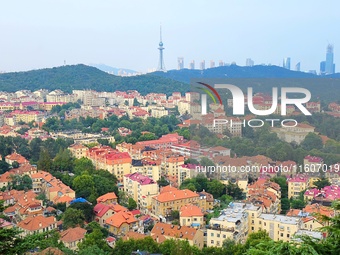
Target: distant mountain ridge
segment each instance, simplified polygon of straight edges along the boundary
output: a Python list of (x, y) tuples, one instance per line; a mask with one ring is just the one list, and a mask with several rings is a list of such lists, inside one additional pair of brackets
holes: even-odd
[(60, 89), (66, 92), (70, 92), (73, 90), (90, 89), (100, 91), (106, 91), (110, 92), (120, 90), (124, 91), (129, 90), (137, 90), (141, 93), (144, 94), (152, 92), (167, 93), (172, 93), (173, 89), (177, 91), (184, 92), (189, 90), (189, 85), (184, 83), (175, 81), (168, 78), (151, 75), (143, 75), (128, 77), (122, 77), (109, 74), (93, 67), (80, 64), (78, 65), (73, 65), (21, 72), (8, 73), (0, 74), (0, 91), (14, 92), (20, 90), (29, 90), (33, 91), (44, 88), (51, 90)]
[(289, 70), (281, 67), (275, 66), (269, 66), (259, 65), (250, 67), (244, 66), (231, 65), (227, 66), (223, 66), (201, 70), (193, 69), (172, 70), (165, 72), (157, 72), (151, 73), (158, 76), (170, 78), (179, 81), (189, 83), (191, 78), (312, 78), (319, 77), (311, 73), (307, 73), (296, 71)]
[(104, 64), (90, 64), (88, 65), (96, 68), (102, 71), (107, 72), (111, 74), (118, 75), (120, 75), (120, 73), (128, 75), (130, 74), (130, 75), (138, 73), (137, 71), (129, 69), (121, 68), (112, 67)]
[(76, 89), (90, 89), (100, 91), (106, 91), (110, 92), (119, 90), (123, 91), (132, 90), (137, 90), (144, 95), (151, 92), (158, 93), (164, 93), (169, 95), (173, 92), (177, 91), (183, 93), (194, 89), (190, 85), (190, 80), (196, 80), (203, 81), (209, 78), (228, 78), (229, 82), (238, 86), (244, 91), (250, 86), (254, 88), (254, 92), (260, 92), (271, 93), (271, 87), (278, 87), (286, 86), (295, 87), (304, 87), (311, 91), (313, 99), (334, 100), (338, 100), (340, 93), (340, 74), (336, 74), (329, 76), (319, 76), (309, 73), (291, 71), (277, 66), (265, 66), (243, 67), (234, 65), (219, 67), (203, 70), (171, 70), (167, 72), (156, 72), (148, 74), (129, 77), (121, 77), (106, 73), (94, 67), (79, 64), (79, 65), (66, 66), (23, 72), (8, 73), (0, 74), (0, 91), (4, 91), (13, 92), (26, 89), (33, 91), (44, 88), (50, 90), (60, 89), (66, 92), (70, 92)]

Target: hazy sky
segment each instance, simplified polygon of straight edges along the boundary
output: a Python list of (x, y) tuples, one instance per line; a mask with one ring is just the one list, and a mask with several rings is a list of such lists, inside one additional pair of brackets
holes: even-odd
[[(265, 0), (226, 0), (212, 1), (192, 0), (142, 1), (120, 0), (0, 0), (0, 71), (18, 71), (36, 69), (63, 65), (64, 61), (68, 64), (79, 64), (101, 63), (115, 67), (128, 68), (144, 72), (151, 68), (156, 68), (158, 63), (159, 26), (162, 22), (165, 65), (167, 69), (177, 69), (177, 57), (184, 57), (185, 68), (192, 59), (198, 64), (203, 59), (208, 67), (211, 59), (217, 64), (219, 60), (229, 63), (234, 61), (239, 65), (245, 65), (246, 58), (252, 58), (256, 64), (267, 63), (282, 65), (283, 57), (291, 57), (292, 68), (300, 61), (302, 70), (319, 69), (319, 62), (325, 59), (326, 47), (328, 43), (334, 44), (335, 62), (340, 66), (340, 35), (339, 31), (340, 17), (340, 1), (292, 0), (279, 1)], [(336, 66), (338, 72), (340, 67)]]

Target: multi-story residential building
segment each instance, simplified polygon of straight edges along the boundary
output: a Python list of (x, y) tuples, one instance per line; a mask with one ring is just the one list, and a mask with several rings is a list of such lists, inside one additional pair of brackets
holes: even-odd
[(260, 210), (252, 204), (236, 203), (231, 203), (227, 209), (222, 210), (221, 214), (219, 217), (211, 219), (207, 228), (207, 246), (209, 247), (213, 246), (222, 247), (223, 241), (226, 239), (231, 239), (236, 241), (234, 242), (242, 243), (246, 240), (248, 233), (248, 216), (249, 218), (248, 210)]
[(67, 94), (60, 90), (55, 90), (46, 95), (46, 101), (49, 102), (64, 102), (62, 103), (76, 102), (77, 100), (75, 95), (71, 94)]
[(28, 217), (17, 224), (18, 229), (22, 231), (20, 235), (24, 237), (25, 236), (44, 232), (58, 228), (57, 227), (57, 223), (56, 218), (52, 216), (50, 217), (45, 217), (41, 215), (37, 215), (39, 216), (32, 217)]
[(302, 191), (306, 190), (309, 185), (309, 178), (304, 175), (300, 174), (288, 179), (287, 178), (288, 188), (288, 198), (294, 197), (298, 197)]
[(306, 172), (311, 173), (319, 173), (323, 172), (324, 169), (322, 169), (324, 160), (320, 157), (307, 155), (304, 159), (303, 164), (304, 162), (304, 166), (303, 170)]
[(161, 165), (159, 160), (153, 160), (149, 158), (143, 158), (145, 159), (137, 160), (133, 159), (132, 162), (132, 168), (131, 172), (134, 173), (139, 173), (150, 178), (157, 182), (161, 177)]
[(131, 173), (133, 174), (128, 174), (124, 176), (124, 190), (127, 194), (130, 197), (134, 199), (137, 203), (138, 208), (145, 212), (152, 209), (151, 208), (152, 197), (158, 194), (158, 183), (148, 177), (143, 175), (139, 173)]
[(191, 204), (187, 204), (187, 205), (181, 207), (180, 212), (180, 225), (183, 226), (189, 226), (197, 228), (201, 228), (204, 224), (204, 215), (201, 208), (197, 206)]
[(56, 203), (61, 202), (62, 198), (62, 202), (66, 202), (68, 203), (72, 201), (75, 197), (75, 191), (58, 179), (53, 176), (49, 173), (44, 171), (40, 171), (35, 174), (32, 174), (31, 176), (33, 183), (33, 188), (34, 192), (38, 193), (42, 192), (46, 195), (47, 199)]
[(76, 228), (70, 228), (60, 233), (60, 241), (64, 244), (66, 248), (68, 248), (72, 250), (78, 250), (78, 244), (84, 240), (87, 230), (84, 229), (79, 227), (74, 227)]
[(4, 197), (7, 201), (10, 199), (10, 204), (7, 203), (8, 207), (4, 210), (4, 214), (12, 220), (19, 221), (28, 217), (32, 216), (43, 215), (43, 201), (36, 199), (36, 194), (31, 190), (26, 192), (22, 191), (11, 190), (13, 191), (3, 193)]
[(340, 186), (336, 185), (329, 185), (331, 186), (326, 186), (319, 190), (315, 188), (307, 190), (306, 191), (304, 194), (304, 198), (307, 200), (318, 202), (318, 203), (323, 204), (329, 205), (334, 201), (340, 199)]
[(12, 124), (11, 121), (14, 121), (14, 124), (21, 121), (27, 123), (34, 121), (37, 122), (41, 122), (43, 119), (45, 115), (43, 112), (39, 111), (29, 111), (15, 110), (5, 116), (5, 123)]
[(248, 185), (247, 190), (247, 201), (251, 202), (255, 205), (262, 207), (262, 212), (266, 213), (279, 214), (281, 211), (281, 205), (280, 201), (281, 197), (281, 190), (280, 186), (276, 183), (272, 182), (267, 179), (259, 179), (253, 183)]
[[(272, 131), (276, 133), (280, 139), (289, 143), (294, 142), (298, 144), (300, 144), (305, 138), (309, 133), (313, 133), (315, 129), (313, 126), (303, 123), (298, 123), (294, 128), (295, 123), (285, 123), (285, 127), (278, 128), (276, 127), (272, 128)], [(287, 127), (287, 126), (291, 126), (292, 127)]]
[(70, 151), (73, 157), (77, 158), (78, 159), (83, 158), (81, 157), (86, 157), (87, 153), (87, 151), (90, 149), (84, 145), (79, 143), (77, 143), (70, 145), (68, 148)]
[(51, 111), (53, 107), (58, 106), (58, 105), (61, 106), (67, 103), (63, 102), (40, 102), (39, 105), (39, 110), (47, 111)]
[(180, 165), (178, 169), (178, 176), (177, 174), (178, 180), (178, 186), (180, 186), (184, 180), (196, 177), (199, 173), (199, 171), (197, 171), (197, 167), (200, 167), (194, 164), (182, 164), (184, 165)]
[(97, 169), (103, 169), (108, 171), (116, 176), (119, 182), (123, 183), (123, 176), (127, 174), (131, 173), (132, 165), (131, 166), (132, 161), (131, 156), (126, 152), (120, 152), (108, 146), (98, 146), (90, 149), (87, 153), (87, 158), (89, 158)]
[(52, 138), (56, 139), (59, 138), (66, 138), (73, 139), (76, 144), (85, 144), (98, 143), (97, 140), (100, 139), (106, 139), (111, 143), (115, 142), (115, 140), (113, 136), (109, 136), (102, 134), (98, 134), (84, 133), (80, 131), (76, 130), (72, 131), (68, 131), (62, 132), (51, 133)]
[(179, 167), (183, 165), (185, 160), (184, 156), (183, 156), (179, 154), (171, 153), (163, 156), (162, 160), (161, 171), (161, 175), (166, 176), (173, 176), (177, 177), (179, 174)]
[(204, 244), (204, 236), (203, 231), (191, 227), (183, 226), (177, 226), (159, 222), (157, 223), (156, 223), (151, 231), (151, 237), (158, 242), (159, 242), (159, 240), (169, 239), (173, 239), (175, 238), (180, 240), (184, 240), (188, 241), (190, 245), (195, 246), (201, 249), (203, 248)]
[(168, 110), (167, 110), (163, 107), (158, 107), (156, 108), (152, 108), (151, 111), (151, 117), (160, 118), (164, 116), (168, 116), (169, 114)]
[(252, 219), (250, 224), (252, 232), (256, 232), (260, 230), (264, 230), (268, 233), (270, 238), (276, 241), (283, 241), (288, 242), (301, 227), (302, 222), (301, 218), (285, 216), (281, 215), (273, 214), (266, 214), (262, 213), (256, 218)]
[(160, 138), (156, 140), (151, 140), (147, 141), (137, 142), (136, 145), (141, 145), (145, 147), (151, 147), (157, 149), (170, 149), (172, 145), (181, 144), (183, 141), (183, 136), (180, 136), (176, 133), (172, 134), (170, 134), (164, 135)]
[[(153, 214), (157, 215), (166, 216), (170, 215), (172, 211), (176, 210), (179, 211), (181, 207), (186, 205), (186, 204), (190, 203), (194, 205), (199, 205), (199, 194), (187, 189), (181, 190), (175, 189), (177, 188), (172, 188), (170, 191), (162, 192), (158, 195), (153, 197), (152, 200), (152, 210)], [(203, 208), (201, 209), (205, 210), (207, 209)]]

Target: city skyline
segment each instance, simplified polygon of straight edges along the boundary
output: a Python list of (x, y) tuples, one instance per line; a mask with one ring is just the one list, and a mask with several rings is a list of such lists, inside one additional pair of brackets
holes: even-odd
[(334, 32), (340, 19), (336, 11), (340, 5), (337, 1), (331, 1), (331, 10), (321, 2), (312, 5), (305, 1), (298, 2), (288, 1), (284, 3), (255, 3), (245, 0), (236, 2), (218, 1), (211, 3), (203, 1), (187, 2), (171, 1), (141, 3), (134, 1), (96, 3), (89, 1), (38, 1), (22, 2), (17, 0), (4, 3), (0, 11), (0, 27), (4, 38), (0, 42), (0, 71), (22, 71), (66, 65), (95, 63), (144, 72), (157, 68), (159, 57), (159, 26), (162, 22), (163, 42), (166, 48), (164, 52), (164, 60), (167, 70), (177, 69), (177, 57), (183, 57), (185, 69), (193, 59), (198, 69), (201, 61), (206, 60), (205, 68), (209, 68), (211, 59), (217, 67), (221, 59), (224, 63), (235, 63), (241, 66), (246, 66), (246, 59), (251, 59), (256, 64), (268, 64), (282, 66), (282, 59), (289, 56), (291, 60), (291, 68), (300, 63), (302, 71), (319, 70), (319, 62), (325, 59), (325, 46), (330, 43), (335, 46), (333, 63), (340, 63), (340, 56), (336, 50), (340, 42), (340, 36)]

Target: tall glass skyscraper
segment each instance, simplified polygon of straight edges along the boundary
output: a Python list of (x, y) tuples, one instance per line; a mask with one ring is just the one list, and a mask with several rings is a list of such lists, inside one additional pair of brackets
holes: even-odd
[(325, 68), (325, 73), (327, 74), (331, 74), (335, 73), (335, 64), (333, 62), (334, 55), (333, 52), (333, 45), (329, 44), (328, 43), (326, 55)]
[(283, 68), (289, 69), (290, 71), (290, 57), (286, 57), (288, 58), (284, 58), (283, 61)]

